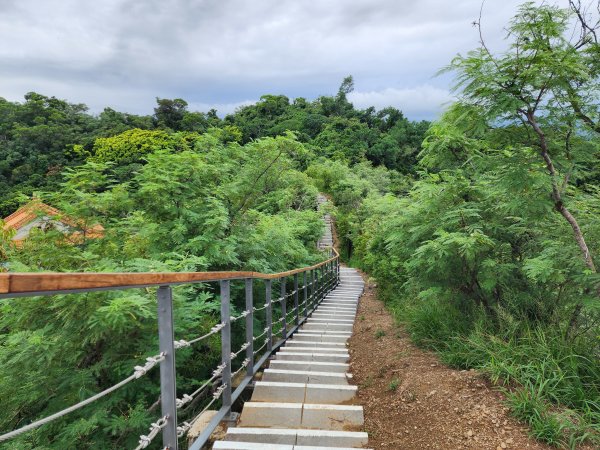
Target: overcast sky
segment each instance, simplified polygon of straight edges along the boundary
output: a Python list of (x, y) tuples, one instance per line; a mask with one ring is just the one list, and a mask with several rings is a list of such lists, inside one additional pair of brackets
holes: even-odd
[[(390, 105), (400, 108), (410, 119), (435, 118), (450, 99), (451, 76), (435, 77), (435, 73), (457, 54), (478, 46), (478, 33), (471, 23), (479, 17), (480, 0), (67, 0), (0, 0), (0, 97), (20, 102), (26, 92), (33, 91), (88, 105), (92, 112), (100, 112), (106, 105), (121, 111), (143, 114), (151, 114), (157, 98), (184, 98), (193, 110), (206, 111), (214, 106), (221, 114), (232, 112), (239, 105), (253, 102), (266, 93), (313, 99), (323, 94), (334, 95), (344, 76), (351, 74), (355, 80), (355, 91), (349, 98), (358, 107), (374, 106), (380, 108)], [(492, 48), (501, 49), (505, 26), (522, 0), (486, 0), (482, 22), (487, 42)]]

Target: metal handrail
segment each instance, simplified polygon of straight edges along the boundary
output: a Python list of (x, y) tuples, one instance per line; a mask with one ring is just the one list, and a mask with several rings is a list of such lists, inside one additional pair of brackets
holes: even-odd
[(334, 256), (317, 264), (288, 271), (269, 274), (251, 271), (193, 272), (147, 272), (133, 273), (73, 272), (5, 273), (0, 273), (0, 298), (11, 298), (22, 296), (53, 295), (57, 293), (80, 292), (87, 292), (99, 290), (133, 288), (209, 282), (225, 280), (254, 279), (271, 280), (290, 276), (319, 268), (340, 258), (338, 252), (332, 247)]
[[(221, 362), (214, 372), (211, 380), (218, 381), (220, 385), (213, 395), (213, 399), (204, 409), (209, 407), (219, 398), (222, 402), (221, 408), (190, 447), (191, 450), (200, 450), (220, 422), (230, 416), (232, 405), (252, 380), (256, 372), (265, 362), (308, 318), (329, 292), (339, 284), (340, 264), (338, 251), (331, 247), (333, 256), (317, 264), (289, 271), (270, 274), (255, 272), (198, 272), (174, 273), (0, 273), (0, 298), (12, 298), (149, 287), (157, 286), (159, 350), (159, 358), (150, 358), (153, 365), (160, 364), (161, 406), (161, 417), (150, 426), (150, 433), (141, 437), (137, 449), (146, 448), (155, 436), (162, 432), (163, 448), (178, 450), (178, 438), (185, 434), (192, 426), (188, 421), (177, 426), (177, 409), (198, 394), (198, 390), (190, 395), (184, 393), (184, 400), (176, 398), (175, 351), (219, 332), (221, 336)], [(174, 335), (172, 285), (208, 282), (220, 282), (221, 320), (209, 333), (189, 341), (182, 340), (176, 341)], [(101, 396), (107, 395), (151, 368), (148, 361), (145, 367), (135, 367), (137, 374), (86, 400), (57, 413), (4, 434), (0, 434), (0, 442), (7, 440), (50, 422), (94, 401)], [(230, 283), (236, 280), (245, 280), (245, 309), (241, 315), (232, 318), (230, 308)], [(242, 348), (233, 354), (231, 348), (231, 322), (245, 320), (245, 342)], [(263, 280), (265, 287), (265, 305), (255, 309), (253, 295), (253, 280)], [(265, 309), (266, 328), (259, 337), (254, 337), (254, 313)], [(245, 351), (245, 358), (240, 368), (232, 374), (232, 359)], [(236, 389), (232, 390), (232, 377), (245, 368), (247, 373)], [(272, 281), (279, 279), (280, 298), (272, 298)], [(273, 323), (273, 304), (280, 306), (282, 317)], [(253, 342), (266, 334), (265, 343), (255, 351)], [(293, 289), (286, 294), (287, 278), (293, 276)], [(286, 313), (288, 299), (293, 300), (293, 309)], [(282, 327), (278, 330), (279, 338), (272, 333), (274, 324)], [(266, 346), (265, 353), (257, 359), (257, 354)]]

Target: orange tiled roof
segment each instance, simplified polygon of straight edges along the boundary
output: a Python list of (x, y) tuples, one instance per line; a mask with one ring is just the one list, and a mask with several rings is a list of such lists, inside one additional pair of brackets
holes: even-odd
[[(44, 213), (49, 216), (58, 216), (57, 220), (67, 225), (77, 228), (82, 228), (82, 224), (70, 217), (65, 215), (59, 210), (48, 205), (36, 199), (34, 199), (11, 214), (4, 219), (4, 230), (11, 229), (18, 230), (32, 221), (39, 217), (40, 213)], [(102, 237), (104, 229), (100, 223), (91, 227), (85, 229), (88, 237), (95, 238)], [(78, 231), (73, 235), (80, 234)]]

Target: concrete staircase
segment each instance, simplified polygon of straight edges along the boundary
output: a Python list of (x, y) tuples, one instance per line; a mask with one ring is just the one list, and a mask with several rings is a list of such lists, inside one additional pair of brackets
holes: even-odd
[(351, 404), (358, 388), (348, 383), (352, 376), (349, 372), (347, 342), (352, 332), (358, 301), (364, 286), (361, 276), (353, 269), (341, 267), (341, 283), (323, 301), (305, 323), (277, 352), (255, 387), (251, 400), (245, 404), (237, 427), (230, 427), (223, 441), (216, 441), (212, 449), (227, 450), (271, 450), (314, 450), (335, 448), (339, 450), (365, 447), (368, 440), (367, 433), (361, 431), (364, 422), (362, 406)]
[[(323, 214), (323, 220), (326, 225), (324, 233), (322, 237), (317, 244), (318, 248), (322, 249), (324, 248), (333, 247), (334, 241), (333, 243), (332, 224), (331, 216), (328, 214)], [(317, 198), (319, 209), (327, 202), (327, 198), (323, 195), (319, 194)]]

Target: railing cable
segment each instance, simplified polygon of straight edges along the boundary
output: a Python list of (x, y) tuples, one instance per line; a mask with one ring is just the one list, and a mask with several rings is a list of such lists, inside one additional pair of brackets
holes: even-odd
[(142, 366), (135, 366), (133, 374), (118, 383), (103, 391), (87, 399), (49, 416), (2, 435), (0, 435), (0, 442), (10, 439), (21, 434), (39, 427), (60, 418), (89, 404), (117, 390), (130, 382), (135, 380), (143, 376), (165, 358), (164, 352), (160, 354), (146, 359), (146, 363)]
[[(197, 416), (198, 417), (205, 412), (213, 405), (215, 401), (219, 399), (228, 385), (224, 384), (219, 387), (213, 394), (213, 398), (204, 408)], [(177, 433), (178, 437), (182, 437), (188, 432), (191, 427), (193, 423), (185, 422), (182, 425), (177, 427)]]
[(164, 416), (157, 421), (151, 424), (150, 428), (150, 433), (147, 435), (141, 435), (139, 441), (139, 445), (134, 450), (141, 450), (149, 446), (152, 441), (158, 434), (167, 424), (168, 416)]
[(219, 323), (211, 328), (210, 332), (204, 335), (194, 339), (188, 341), (183, 339), (178, 341), (174, 341), (174, 345), (175, 349), (183, 348), (188, 347), (215, 334), (217, 334), (221, 329), (225, 327), (225, 323)]

